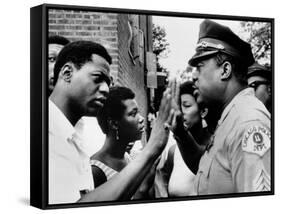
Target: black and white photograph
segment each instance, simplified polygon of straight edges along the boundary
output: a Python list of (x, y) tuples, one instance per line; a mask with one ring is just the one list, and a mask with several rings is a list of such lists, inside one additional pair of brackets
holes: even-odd
[[(47, 4), (31, 8), (31, 43), (35, 39), (30, 56), (39, 59), (31, 61), (32, 109), (36, 112), (31, 118), (31, 129), (35, 133), (31, 137), (31, 205), (45, 209), (91, 206), (144, 203), (269, 195), (274, 194), (274, 45), (274, 18), (218, 15), (141, 10), (137, 10)], [(35, 74), (36, 68), (43, 68), (41, 73)]]

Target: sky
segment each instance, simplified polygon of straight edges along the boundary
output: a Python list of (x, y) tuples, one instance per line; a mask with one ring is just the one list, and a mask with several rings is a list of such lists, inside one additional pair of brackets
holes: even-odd
[[(193, 56), (198, 38), (199, 30), (199, 26), (203, 19), (195, 18), (184, 18), (161, 16), (153, 16), (152, 20), (154, 24), (158, 25), (165, 28), (166, 32), (166, 38), (170, 45), (169, 47), (170, 51), (167, 57), (160, 59), (160, 63), (169, 70), (171, 75), (175, 75), (179, 71), (183, 71), (188, 65), (188, 60)], [(237, 34), (243, 39), (246, 35), (242, 33), (239, 21), (219, 20), (212, 19), (219, 23), (227, 26), (231, 28), (233, 32)]]

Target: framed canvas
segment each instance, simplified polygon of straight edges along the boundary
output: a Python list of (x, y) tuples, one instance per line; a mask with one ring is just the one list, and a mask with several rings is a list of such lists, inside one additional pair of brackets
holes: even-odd
[(45, 209), (160, 202), (217, 198), (268, 195), (274, 194), (274, 28), (274, 19), (268, 18), (137, 10), (63, 5), (44, 4), (31, 8), (31, 148), (30, 201), (32, 206)]

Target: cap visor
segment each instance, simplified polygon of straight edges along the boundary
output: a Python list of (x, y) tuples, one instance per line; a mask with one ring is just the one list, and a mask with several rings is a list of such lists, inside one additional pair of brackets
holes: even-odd
[(198, 63), (199, 62), (205, 58), (209, 58), (208, 57), (219, 52), (219, 50), (214, 50), (210, 51), (206, 51), (199, 53), (198, 52), (188, 61), (189, 65), (195, 67)]

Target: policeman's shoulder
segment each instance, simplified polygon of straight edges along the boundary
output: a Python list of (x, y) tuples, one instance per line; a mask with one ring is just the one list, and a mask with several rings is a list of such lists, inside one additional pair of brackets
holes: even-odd
[(270, 114), (262, 102), (260, 101), (255, 97), (248, 97), (248, 98), (244, 103), (240, 103), (234, 106), (235, 115), (236, 113), (240, 123), (247, 123), (251, 121), (260, 121), (265, 124), (270, 124), (271, 115)]

